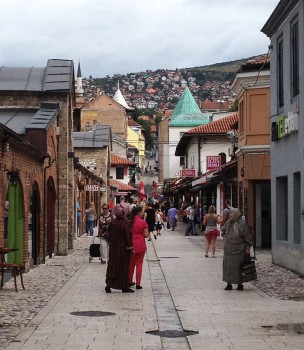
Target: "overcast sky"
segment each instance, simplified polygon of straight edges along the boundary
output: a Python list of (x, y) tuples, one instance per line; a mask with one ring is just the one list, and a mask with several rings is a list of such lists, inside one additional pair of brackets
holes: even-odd
[(260, 31), (280, 0), (96, 0), (0, 0), (0, 66), (31, 66), (44, 67), (49, 58), (73, 59), (76, 67), (80, 60), (83, 77), (102, 77), (116, 73), (129, 73), (152, 69), (166, 68), (170, 69), (200, 66), (249, 57), (268, 52), (269, 39)]

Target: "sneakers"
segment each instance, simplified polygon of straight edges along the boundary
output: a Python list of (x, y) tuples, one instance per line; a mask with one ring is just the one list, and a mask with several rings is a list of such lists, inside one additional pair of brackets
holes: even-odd
[(129, 288), (125, 289), (124, 290), (123, 288), (122, 293), (134, 293), (134, 290), (133, 290)]
[(238, 284), (237, 290), (239, 291), (243, 291), (244, 288), (242, 284)]
[(142, 286), (138, 285), (136, 285), (136, 289), (142, 289)]

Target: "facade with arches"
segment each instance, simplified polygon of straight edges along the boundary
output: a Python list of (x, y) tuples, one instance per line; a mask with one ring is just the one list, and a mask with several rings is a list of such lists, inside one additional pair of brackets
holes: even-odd
[(69, 249), (73, 249), (73, 239), (75, 235), (74, 201), (74, 160), (71, 156), (73, 149), (73, 140), (72, 136), (73, 124), (72, 112), (74, 104), (74, 73), (73, 62), (69, 60), (48, 60), (46, 67), (14, 68), (1, 67), (0, 72), (0, 208), (2, 212), (0, 216), (0, 246), (18, 248), (16, 252), (7, 254), (8, 262), (25, 264), (26, 269), (43, 262), (54, 254), (66, 255)]

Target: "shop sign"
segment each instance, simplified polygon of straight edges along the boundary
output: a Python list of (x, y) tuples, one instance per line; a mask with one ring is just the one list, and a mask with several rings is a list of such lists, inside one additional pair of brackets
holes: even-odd
[(279, 117), (277, 122), (278, 128), (278, 138), (280, 139), (296, 131), (298, 131), (298, 113), (288, 112), (288, 116), (283, 116)]
[(99, 190), (99, 185), (86, 185), (86, 191), (93, 192), (98, 192)]
[(181, 177), (195, 177), (195, 169), (182, 169), (180, 173)]
[(207, 163), (206, 168), (208, 170), (221, 170), (221, 156), (207, 156), (206, 165)]

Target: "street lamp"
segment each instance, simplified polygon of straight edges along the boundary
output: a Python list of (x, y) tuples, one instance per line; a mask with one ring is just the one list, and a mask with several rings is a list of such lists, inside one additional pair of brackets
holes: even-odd
[(227, 137), (230, 141), (231, 139), (232, 146), (232, 150), (231, 154), (228, 154), (232, 157), (235, 157), (235, 153), (237, 149), (236, 144), (238, 137), (237, 132), (234, 130), (229, 130), (226, 134)]

